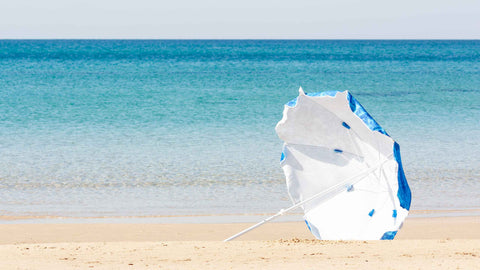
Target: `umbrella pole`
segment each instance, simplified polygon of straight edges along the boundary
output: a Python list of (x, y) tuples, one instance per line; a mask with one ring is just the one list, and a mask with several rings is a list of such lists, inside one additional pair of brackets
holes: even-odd
[(285, 210), (282, 209), (281, 211), (274, 215), (269, 217), (270, 218), (265, 219), (254, 225), (232, 236), (224, 240), (224, 242), (227, 242), (236, 238), (258, 227), (280, 216), (284, 214)]

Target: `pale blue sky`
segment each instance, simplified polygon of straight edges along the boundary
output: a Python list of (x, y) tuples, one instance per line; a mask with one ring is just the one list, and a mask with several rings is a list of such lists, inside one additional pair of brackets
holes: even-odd
[(0, 38), (285, 38), (340, 39), (344, 38), (405, 39), (480, 39), (480, 0), (404, 0), (400, 1), (380, 0), (332, 0), (328, 1), (312, 0), (244, 0), (240, 1), (220, 0), (174, 0), (170, 1), (152, 0), (0, 0)]

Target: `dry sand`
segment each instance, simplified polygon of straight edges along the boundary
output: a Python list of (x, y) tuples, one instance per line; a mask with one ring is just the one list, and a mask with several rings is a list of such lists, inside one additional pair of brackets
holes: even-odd
[(470, 217), (417, 218), (409, 218), (394, 241), (323, 241), (313, 240), (304, 223), (298, 222), (275, 223), (267, 224), (232, 242), (224, 243), (221, 240), (245, 228), (251, 224), (6, 224), (0, 225), (0, 269), (257, 269), (435, 269), (480, 269), (480, 216)]

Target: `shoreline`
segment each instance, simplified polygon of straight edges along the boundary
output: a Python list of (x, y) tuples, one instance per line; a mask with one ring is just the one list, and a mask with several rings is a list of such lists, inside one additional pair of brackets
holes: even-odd
[[(250, 213), (246, 214), (203, 214), (181, 215), (158, 215), (136, 216), (66, 216), (44, 215), (0, 215), (0, 224), (43, 224), (66, 223), (72, 224), (77, 223), (87, 224), (92, 223), (144, 223), (149, 224), (153, 223), (172, 224), (223, 224), (246, 223), (255, 223), (260, 221), (264, 218), (274, 215), (276, 213)], [(440, 209), (410, 210), (407, 218), (423, 218), (446, 217), (457, 217), (480, 216), (480, 208), (473, 208), (471, 209)], [(303, 214), (298, 212), (287, 213), (278, 219), (271, 221), (274, 223), (303, 221)]]

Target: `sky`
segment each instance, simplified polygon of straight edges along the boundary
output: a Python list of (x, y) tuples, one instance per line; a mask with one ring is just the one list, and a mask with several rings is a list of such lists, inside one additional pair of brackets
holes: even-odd
[(384, 0), (246, 0), (130, 0), (0, 0), (0, 39), (35, 38), (107, 38), (184, 39), (480, 39), (480, 0), (404, 0), (400, 1)]

